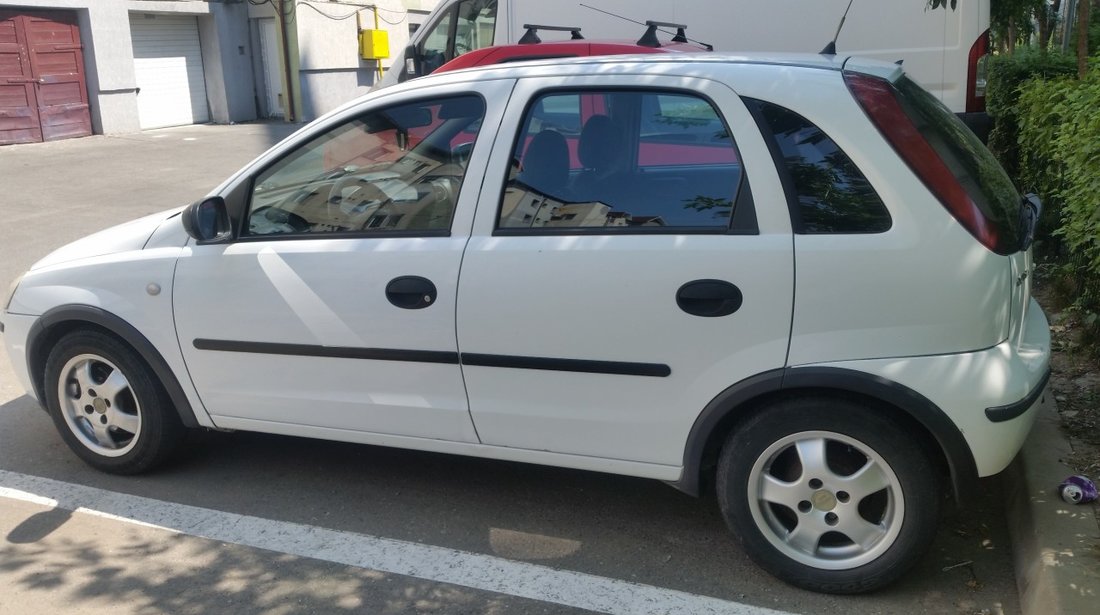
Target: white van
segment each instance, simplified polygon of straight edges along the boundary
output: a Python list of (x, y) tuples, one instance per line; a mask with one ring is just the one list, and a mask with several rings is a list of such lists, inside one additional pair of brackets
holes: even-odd
[[(639, 38), (646, 19), (687, 24), (689, 38), (713, 45), (718, 51), (766, 51), (819, 52), (833, 39), (850, 0), (772, 0), (765, 2), (706, 0), (598, 0), (570, 1), (530, 0), (441, 0), (377, 87), (385, 87), (429, 73), (456, 56), (482, 47), (518, 43), (525, 31), (524, 24), (549, 24), (581, 27), (586, 38)], [(929, 9), (923, 0), (854, 0), (836, 43), (837, 53), (892, 61), (903, 61), (906, 72), (976, 129), (985, 122), (984, 60), (989, 48), (990, 0), (959, 2), (957, 9)]]

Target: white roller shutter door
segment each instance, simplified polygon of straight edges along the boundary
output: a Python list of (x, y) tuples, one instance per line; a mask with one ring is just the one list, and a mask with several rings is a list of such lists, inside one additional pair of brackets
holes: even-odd
[(189, 16), (152, 15), (132, 12), (130, 20), (135, 67), (140, 126), (144, 129), (209, 122), (209, 116), (200, 43), (196, 17)]

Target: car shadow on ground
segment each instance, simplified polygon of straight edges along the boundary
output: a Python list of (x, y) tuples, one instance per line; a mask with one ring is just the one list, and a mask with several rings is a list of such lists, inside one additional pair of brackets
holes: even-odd
[[(975, 510), (947, 513), (929, 553), (904, 580), (874, 595), (856, 598), (816, 595), (780, 584), (751, 563), (725, 526), (712, 494), (693, 499), (657, 481), (525, 464), (265, 434), (197, 431), (190, 435), (182, 455), (162, 469), (139, 477), (110, 476), (88, 468), (64, 447), (46, 414), (26, 395), (0, 406), (0, 469), (210, 509), (457, 549), (660, 586), (752, 604), (776, 606), (775, 587), (784, 590), (782, 609), (801, 602), (813, 613), (890, 611), (900, 600), (937, 610), (947, 594), (961, 612), (1016, 610), (1015, 588), (985, 575), (1011, 557), (997, 506), (999, 485), (984, 480)], [(438, 599), (456, 610), (467, 599), (469, 609), (480, 612), (489, 607), (485, 593), (295, 557), (221, 545), (183, 536), (174, 538), (205, 564), (199, 569), (163, 570), (159, 583), (139, 572), (132, 575), (116, 569), (92, 542), (52, 543), (73, 520), (68, 513), (52, 511), (22, 522), (0, 547), (0, 572), (18, 573), (17, 582), (28, 588), (54, 584), (100, 601), (100, 592), (144, 597), (151, 610), (177, 612), (223, 610), (228, 603), (243, 612), (268, 608), (263, 580), (285, 573), (301, 579), (337, 567), (339, 583), (317, 596), (307, 583), (297, 596), (316, 612), (338, 611), (355, 602), (401, 606), (409, 596), (422, 600)], [(194, 585), (225, 589), (195, 596), (196, 604), (173, 590)], [(27, 563), (52, 554), (68, 563), (45, 570)], [(138, 556), (159, 546), (138, 542), (130, 546)]]

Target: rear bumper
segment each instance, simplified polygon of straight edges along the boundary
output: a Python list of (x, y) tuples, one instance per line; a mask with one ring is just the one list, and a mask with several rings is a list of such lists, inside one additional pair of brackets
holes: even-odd
[[(1018, 452), (1030, 431), (1042, 403), (1050, 370), (1050, 339), (1048, 322), (1040, 306), (1032, 298), (1025, 320), (1016, 337), (988, 349), (971, 353), (840, 362), (821, 366), (854, 370), (875, 376), (918, 392), (943, 413), (962, 437), (974, 460), (974, 469), (979, 477), (995, 475), (1005, 469)], [(932, 434), (943, 443), (945, 434)]]
[(1040, 401), (1045, 391), (1050, 375), (1049, 369), (1047, 373), (1029, 395), (1023, 399), (1013, 403), (994, 407), (986, 408), (985, 413), (987, 418), (992, 422), (996, 423), (1003, 422), (1015, 419), (1029, 411)]

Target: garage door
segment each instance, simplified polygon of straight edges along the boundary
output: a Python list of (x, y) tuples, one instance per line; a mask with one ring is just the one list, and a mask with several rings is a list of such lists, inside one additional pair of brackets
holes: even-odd
[(83, 65), (83, 56), (76, 13), (72, 11), (45, 11), (33, 12), (0, 10), (0, 144), (44, 141), (88, 135), (92, 132)]
[(209, 122), (209, 116), (197, 22), (196, 17), (137, 13), (131, 13), (130, 20), (134, 56), (140, 125), (144, 129)]

